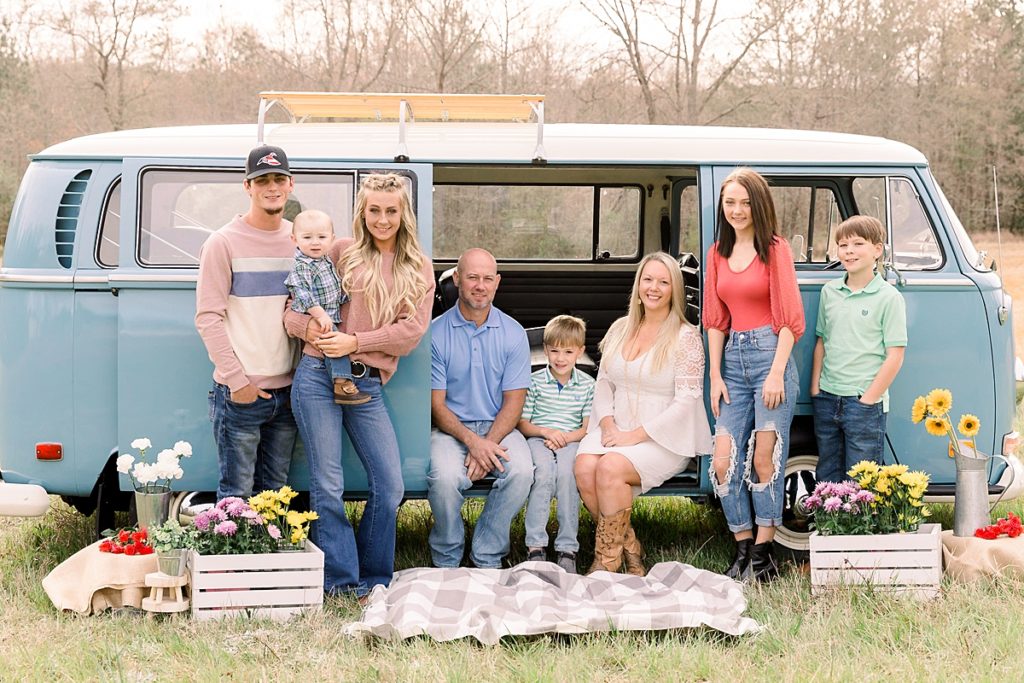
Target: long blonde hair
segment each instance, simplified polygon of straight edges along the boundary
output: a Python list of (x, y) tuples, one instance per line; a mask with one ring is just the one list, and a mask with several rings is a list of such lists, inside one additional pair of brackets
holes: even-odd
[[(357, 291), (364, 293), (373, 326), (378, 327), (402, 318), (413, 317), (429, 288), (422, 272), (425, 257), (418, 242), (416, 218), (411, 207), (411, 201), (402, 176), (394, 173), (366, 175), (357, 194), (353, 226), (354, 243), (346, 249), (342, 256), (345, 266), (342, 282), (343, 289), (350, 294)], [(401, 210), (400, 223), (396, 236), (392, 284), (390, 289), (381, 275), (381, 255), (365, 223), (364, 215), (369, 192), (399, 192)], [(355, 271), (362, 266), (366, 268), (363, 275), (357, 279)]]
[(671, 298), (668, 316), (661, 326), (652, 349), (652, 371), (658, 372), (673, 353), (681, 326), (690, 324), (685, 320), (685, 297), (681, 273), (678, 264), (669, 254), (660, 251), (646, 255), (638, 265), (630, 296), (627, 315), (615, 321), (609, 329), (599, 346), (603, 359), (620, 352), (625, 343), (637, 334), (645, 318), (646, 313), (639, 296), (639, 285), (643, 271), (647, 264), (653, 261), (661, 263), (668, 270), (671, 284)]

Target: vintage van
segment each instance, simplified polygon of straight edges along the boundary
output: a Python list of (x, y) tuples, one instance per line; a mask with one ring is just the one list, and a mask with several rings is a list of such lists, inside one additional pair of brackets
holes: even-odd
[[(80, 137), (34, 154), (15, 201), (0, 273), (0, 466), (8, 511), (28, 508), (32, 492), (58, 494), (86, 514), (97, 508), (100, 529), (127, 503), (129, 483), (114, 470), (114, 460), (137, 437), (148, 436), (158, 449), (184, 438), (195, 446), (178, 486), (182, 492), (215, 490), (218, 472), (207, 399), (213, 369), (193, 324), (198, 255), (205, 238), (248, 205), (241, 184), (245, 154), (262, 139), (288, 152), (296, 178), (291, 213), (312, 206), (331, 213), (339, 234), (350, 234), (355, 189), (363, 173), (392, 168), (409, 178), (421, 235), (439, 278), (437, 313), (455, 301), (446, 273), (466, 246), (485, 246), (498, 257), (502, 279), (495, 303), (527, 327), (541, 326), (554, 314), (570, 313), (588, 320), (587, 352), (596, 359), (598, 342), (613, 320), (623, 314), (636, 264), (645, 253), (662, 248), (677, 256), (686, 278), (688, 315), (699, 323), (702, 260), (715, 238), (716, 207), (721, 180), (738, 165), (749, 165), (769, 178), (785, 235), (792, 248), (810, 331), (794, 350), (801, 386), (786, 477), (785, 525), (777, 540), (795, 550), (805, 546), (808, 526), (799, 502), (815, 484), (816, 452), (808, 387), (819, 289), (840, 274), (831, 234), (840, 221), (856, 212), (874, 215), (888, 228), (887, 277), (906, 297), (910, 343), (903, 368), (893, 387), (884, 459), (929, 472), (931, 498), (951, 497), (956, 473), (942, 442), (908, 419), (913, 398), (937, 385), (952, 388), (958, 408), (981, 417), (980, 450), (1009, 456), (1011, 465), (993, 464), (989, 476), (991, 494), (1018, 495), (1024, 472), (1015, 457), (1012, 307), (996, 273), (987, 268), (917, 149), (876, 137), (804, 131), (672, 126), (544, 124), (543, 97), (263, 93), (256, 125), (197, 126), (125, 131)], [(429, 343), (425, 338), (385, 390), (399, 435), (407, 497), (425, 497), (429, 450)], [(707, 462), (700, 462), (656, 491), (707, 499), (711, 493)], [(346, 442), (344, 460), (347, 496), (365, 495), (366, 475)], [(300, 445), (294, 455), (292, 475), (296, 487), (306, 487), (308, 473)], [(265, 114), (274, 104), (286, 110), (293, 123), (265, 124)]]

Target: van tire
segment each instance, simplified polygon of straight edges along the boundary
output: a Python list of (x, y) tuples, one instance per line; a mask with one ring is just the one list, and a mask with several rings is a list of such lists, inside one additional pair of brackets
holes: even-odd
[(806, 563), (809, 559), (809, 539), (811, 531), (810, 525), (812, 520), (803, 513), (800, 508), (803, 500), (812, 493), (817, 481), (816, 477), (817, 455), (809, 454), (789, 456), (785, 467), (784, 492), (783, 525), (777, 528), (775, 537), (776, 547), (780, 555), (798, 563)]
[(119, 477), (116, 468), (117, 453), (113, 453), (110, 457), (106, 466), (97, 481), (95, 489), (95, 533), (97, 538), (102, 537), (102, 531), (116, 528), (116, 521), (115, 514), (120, 511), (125, 511), (133, 507), (134, 497), (130, 492), (125, 492), (120, 489)]

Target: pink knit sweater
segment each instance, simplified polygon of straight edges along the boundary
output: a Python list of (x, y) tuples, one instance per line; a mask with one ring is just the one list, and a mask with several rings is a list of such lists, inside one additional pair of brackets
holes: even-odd
[[(784, 327), (788, 327), (798, 341), (805, 330), (805, 318), (790, 247), (784, 238), (776, 236), (769, 247), (768, 269), (769, 285), (768, 289), (771, 314), (771, 326), (776, 335)], [(718, 295), (718, 271), (728, 267), (727, 259), (718, 254), (716, 242), (709, 249), (705, 263), (704, 301), (702, 315), (704, 327), (728, 333), (731, 327), (731, 313)]]
[[(355, 335), (358, 343), (357, 350), (349, 358), (380, 370), (382, 383), (386, 383), (396, 370), (399, 356), (407, 355), (414, 350), (429, 326), (433, 303), (434, 284), (433, 271), (430, 260), (425, 258), (422, 269), (423, 276), (430, 285), (414, 317), (401, 319), (374, 329), (364, 295), (360, 292), (349, 292), (350, 300), (342, 306), (342, 332)], [(284, 322), (289, 335), (301, 339), (305, 338), (307, 327), (311, 319), (308, 315), (289, 310), (285, 311)], [(329, 251), (329, 257), (338, 267), (341, 254), (355, 241), (350, 238), (336, 240)], [(392, 285), (393, 254), (382, 253), (381, 273), (388, 287)], [(303, 353), (316, 357), (323, 357), (322, 353), (307, 342), (304, 346)], [(356, 271), (357, 282), (364, 272), (362, 268)]]

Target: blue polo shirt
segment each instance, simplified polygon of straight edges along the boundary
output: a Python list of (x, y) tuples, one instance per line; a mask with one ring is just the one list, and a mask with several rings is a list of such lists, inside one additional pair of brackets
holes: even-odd
[(485, 323), (478, 327), (473, 322), (465, 320), (457, 304), (431, 322), (431, 390), (446, 390), (446, 405), (462, 422), (494, 421), (503, 403), (503, 391), (529, 389), (531, 381), (530, 352), (526, 332), (519, 323), (493, 306)]

